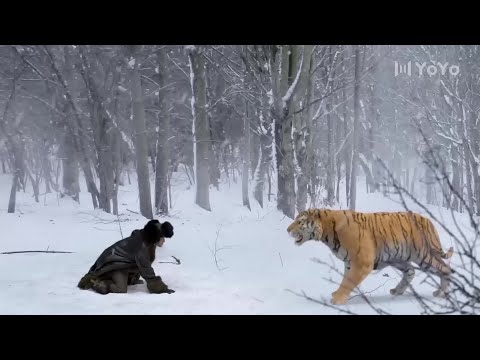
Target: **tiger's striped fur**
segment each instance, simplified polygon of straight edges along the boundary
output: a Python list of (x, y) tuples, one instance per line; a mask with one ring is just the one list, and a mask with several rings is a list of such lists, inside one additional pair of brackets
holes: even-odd
[(320, 241), (327, 245), (335, 256), (344, 262), (345, 268), (343, 280), (338, 289), (333, 293), (331, 303), (336, 304), (345, 304), (352, 290), (356, 287), (374, 270), (380, 270), (388, 266), (396, 268), (402, 272), (402, 278), (395, 288), (390, 290), (391, 295), (401, 295), (407, 289), (416, 274), (411, 263), (417, 264), (422, 270), (434, 273), (440, 277), (440, 287), (432, 294), (437, 297), (444, 297), (448, 289), (450, 274), (454, 271), (443, 261), (453, 256), (453, 246), (445, 253), (442, 249), (438, 234), (433, 224), (429, 219), (414, 212), (386, 212), (366, 213), (348, 210), (310, 209), (300, 213), (287, 229), (288, 233), (295, 238), (295, 244), (300, 245), (310, 240)]

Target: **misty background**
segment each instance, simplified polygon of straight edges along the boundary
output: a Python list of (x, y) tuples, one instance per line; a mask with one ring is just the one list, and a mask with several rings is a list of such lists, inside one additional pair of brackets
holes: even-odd
[[(414, 293), (424, 313), (477, 313), (480, 293), (477, 283), (480, 266), (476, 249), (479, 236), (480, 194), (480, 159), (479, 114), (480, 108), (479, 45), (33, 45), (1, 45), (0, 50), (0, 167), (3, 194), (0, 208), (11, 214), (22, 214), (22, 207), (31, 210), (26, 216), (37, 225), (31, 235), (16, 217), (2, 217), (13, 226), (15, 240), (5, 239), (2, 246), (16, 250), (44, 242), (85, 247), (78, 257), (57, 259), (73, 272), (57, 278), (64, 283), (64, 299), (71, 299), (71, 286), (103, 244), (123, 235), (121, 223), (130, 220), (121, 211), (138, 214), (137, 223), (147, 218), (167, 217), (181, 209), (174, 222), (181, 235), (167, 248), (187, 259), (178, 270), (166, 273), (179, 286), (199, 287), (198, 297), (208, 309), (213, 285), (229, 305), (223, 311), (236, 311), (258, 306), (261, 312), (289, 312), (291, 300), (282, 293), (284, 287), (297, 285), (305, 273), (318, 274), (304, 261), (309, 249), (291, 251), (285, 232), (288, 220), (309, 207), (382, 211), (392, 208), (392, 200), (403, 209), (417, 209), (435, 221), (444, 245), (454, 241), (457, 277), (453, 279), (453, 297), (439, 307), (431, 308), (432, 300)], [(18, 303), (19, 298), (31, 296), (30, 282), (35, 281), (31, 272), (20, 273), (5, 293), (11, 309), (31, 309)], [(56, 271), (47, 260), (10, 258), (13, 265), (28, 263), (36, 268), (36, 276), (50, 278)], [(105, 224), (118, 222), (116, 229), (101, 229), (83, 221), (73, 204), (84, 211), (93, 210), (95, 219)], [(215, 272), (235, 268), (228, 283), (218, 278), (200, 278), (209, 271), (212, 256)], [(232, 307), (230, 284), (244, 284), (238, 308)], [(57, 312), (56, 298), (49, 296), (35, 304)], [(302, 284), (314, 291), (327, 285), (319, 286), (317, 275), (310, 276)], [(221, 265), (217, 255), (232, 250), (228, 265)], [(248, 289), (252, 283), (265, 300), (252, 299)], [(279, 278), (278, 271), (288, 270), (283, 260), (296, 270)], [(176, 197), (192, 190), (193, 197), (175, 202)], [(243, 247), (216, 244), (222, 241), (241, 243)], [(56, 235), (36, 238), (46, 228)], [(172, 311), (193, 311), (187, 299), (184, 307)], [(114, 220), (99, 220), (100, 214), (115, 215)], [(58, 204), (58, 208), (47, 207), (47, 196)], [(201, 247), (209, 239), (215, 242), (207, 251)], [(103, 309), (96, 302), (85, 303), (95, 309)], [(71, 237), (70, 228), (77, 227), (78, 233)], [(259, 207), (268, 212), (255, 214)], [(243, 267), (248, 256), (250, 268)], [(269, 214), (272, 206), (278, 213)]]
[[(479, 103), (478, 46), (316, 45), (193, 45), (183, 46), (157, 45), (54, 45), (15, 45), (0, 47), (0, 172), (12, 174), (12, 186), (7, 211), (15, 213), (15, 193), (31, 185), (37, 202), (42, 193), (56, 192), (77, 200), (80, 190), (91, 193), (92, 207), (116, 214), (118, 186), (131, 181), (131, 172), (137, 174), (141, 214), (149, 218), (169, 211), (169, 181), (172, 171), (185, 171), (196, 190), (195, 204), (207, 210), (215, 211), (208, 194), (220, 187), (222, 178), (243, 184), (243, 204), (249, 208), (251, 202), (275, 201), (279, 209), (290, 218), (307, 207), (334, 206), (342, 193), (346, 196), (348, 207), (355, 209), (359, 177), (366, 178), (366, 192), (388, 191), (389, 182), (396, 180), (423, 202), (463, 212), (466, 206), (480, 214), (479, 137), (478, 121)], [(453, 188), (438, 179), (427, 160), (437, 155)], [(155, 177), (154, 187), (147, 181), (151, 175)], [(410, 61), (410, 75), (404, 72)]]

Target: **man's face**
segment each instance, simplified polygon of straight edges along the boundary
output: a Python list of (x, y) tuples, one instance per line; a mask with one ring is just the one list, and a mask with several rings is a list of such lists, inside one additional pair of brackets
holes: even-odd
[(162, 237), (157, 244), (158, 247), (162, 247), (165, 242), (165, 238), (163, 237)]

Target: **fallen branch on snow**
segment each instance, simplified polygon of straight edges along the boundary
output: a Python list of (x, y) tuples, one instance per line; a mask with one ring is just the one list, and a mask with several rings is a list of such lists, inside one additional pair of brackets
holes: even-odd
[(217, 247), (218, 239), (221, 227), (218, 229), (216, 233), (216, 237), (214, 247), (214, 249), (211, 249), (210, 246), (208, 247), (211, 253), (214, 258), (215, 264), (218, 270), (221, 271), (222, 271), (228, 268), (229, 267), (226, 267), (220, 268), (219, 261), (220, 263), (221, 259), (218, 259), (217, 255), (219, 251), (220, 251), (232, 248), (230, 247), (225, 247), (219, 248)]
[(170, 256), (175, 259), (175, 262), (170, 261), (164, 262), (160, 261), (159, 263), (169, 263), (173, 264), (180, 265), (181, 263), (179, 259), (173, 256)]
[(20, 251), (4, 252), (0, 253), (1, 254), (10, 254), (27, 253), (72, 253), (74, 252), (62, 251), (53, 251), (45, 250), (43, 251)]

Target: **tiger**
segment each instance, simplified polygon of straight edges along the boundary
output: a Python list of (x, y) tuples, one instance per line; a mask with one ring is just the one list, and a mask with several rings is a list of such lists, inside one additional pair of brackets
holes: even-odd
[(342, 305), (346, 303), (352, 290), (360, 285), (372, 271), (381, 270), (388, 266), (398, 269), (403, 276), (396, 287), (390, 290), (392, 296), (402, 295), (409, 286), (415, 275), (415, 270), (411, 263), (417, 264), (422, 271), (430, 272), (440, 277), (440, 285), (433, 293), (433, 297), (444, 298), (447, 294), (451, 275), (454, 271), (444, 260), (451, 258), (454, 250), (451, 246), (447, 252), (443, 252), (438, 233), (431, 220), (417, 213), (411, 211), (389, 212), (375, 212), (369, 213), (350, 210), (337, 210), (312, 208), (299, 213), (287, 229), (288, 235), (294, 239), (295, 245), (300, 246), (310, 240), (319, 241), (327, 245), (332, 253), (344, 263), (343, 279), (337, 290), (332, 293), (330, 303), (336, 305)]

